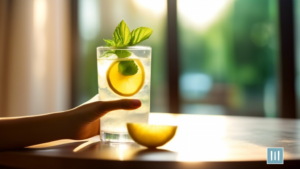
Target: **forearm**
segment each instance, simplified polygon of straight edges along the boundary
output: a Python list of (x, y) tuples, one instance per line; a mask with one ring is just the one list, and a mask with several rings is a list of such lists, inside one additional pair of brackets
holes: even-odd
[(69, 138), (70, 130), (71, 126), (68, 126), (68, 113), (62, 113), (54, 113), (36, 116), (25, 117), (4, 119), (0, 119), (0, 151), (10, 149), (20, 148), (32, 145), (51, 141), (60, 139), (64, 139)]

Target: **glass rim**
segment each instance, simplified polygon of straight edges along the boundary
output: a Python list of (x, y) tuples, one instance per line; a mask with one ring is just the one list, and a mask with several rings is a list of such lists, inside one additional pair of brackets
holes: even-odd
[(119, 50), (151, 50), (153, 49), (149, 46), (135, 46), (119, 47), (112, 47), (104, 46), (100, 46), (96, 48), (98, 49), (96, 50), (112, 50), (110, 49)]

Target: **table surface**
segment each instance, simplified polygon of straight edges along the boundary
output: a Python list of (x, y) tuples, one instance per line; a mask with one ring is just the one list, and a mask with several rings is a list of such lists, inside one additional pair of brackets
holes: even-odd
[(201, 167), (208, 168), (236, 168), (251, 166), (251, 168), (260, 165), (271, 166), (275, 165), (266, 165), (267, 147), (284, 147), (284, 166), (288, 165), (300, 167), (300, 120), (268, 118), (251, 117), (198, 115), (180, 114), (156, 113), (151, 113), (149, 119), (149, 124), (163, 124), (178, 125), (178, 129), (174, 138), (167, 144), (157, 149), (148, 149), (133, 142), (122, 143), (100, 142), (98, 136), (85, 140), (76, 141), (70, 140), (61, 140), (42, 144), (18, 150), (2, 152), (0, 154), (0, 165), (4, 166), (28, 168), (99, 168), (99, 166), (103, 166), (127, 168), (197, 168)]

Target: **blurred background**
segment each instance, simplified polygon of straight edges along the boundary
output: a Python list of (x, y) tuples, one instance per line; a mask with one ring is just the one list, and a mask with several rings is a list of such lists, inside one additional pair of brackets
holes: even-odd
[[(300, 75), (300, 0), (287, 0), (288, 4), (280, 0), (146, 0), (14, 0), (0, 0), (0, 117), (38, 114), (65, 110), (81, 104), (98, 93), (96, 55), (96, 47), (105, 45), (103, 39), (111, 39), (115, 28), (121, 20), (125, 21), (131, 30), (137, 27), (144, 26), (152, 28), (154, 32), (150, 39), (140, 45), (152, 46), (151, 99), (151, 112), (162, 112), (196, 114), (253, 116), (274, 117), (300, 117), (300, 98)], [(286, 33), (291, 33), (292, 40), (283, 38)], [(285, 115), (284, 107), (288, 107), (287, 112), (293, 115)], [(292, 74), (284, 73), (286, 69), (293, 71)], [(285, 11), (291, 12), (292, 16), (284, 15)], [(283, 23), (285, 20), (290, 21), (288, 25)], [(177, 46), (169, 45), (175, 41)]]

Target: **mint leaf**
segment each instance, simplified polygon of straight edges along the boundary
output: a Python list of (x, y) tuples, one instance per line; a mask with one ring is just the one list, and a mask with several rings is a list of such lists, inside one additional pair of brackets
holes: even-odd
[(114, 52), (116, 51), (110, 50), (105, 52), (99, 57), (108, 57), (116, 53)]
[(115, 46), (114, 41), (110, 39), (102, 39), (106, 42), (107, 46)]
[[(153, 30), (149, 28), (145, 27), (140, 27), (136, 29), (134, 29), (131, 33), (126, 23), (122, 20), (118, 25), (115, 30), (113, 34), (113, 40), (109, 39), (104, 39), (104, 40), (109, 47), (123, 47), (135, 45), (149, 38), (153, 32)], [(127, 76), (136, 74), (138, 70), (138, 66), (136, 64), (133, 60), (128, 60), (130, 61), (120, 61), (118, 67), (118, 71), (122, 73), (123, 75)], [(114, 54), (116, 54), (118, 58), (126, 58), (130, 56), (131, 56), (131, 52), (130, 52), (126, 50), (109, 50), (111, 51), (107, 51), (100, 56), (101, 57), (108, 57)]]
[(131, 38), (130, 45), (135, 45), (149, 38), (153, 32), (153, 30), (149, 28), (145, 27), (140, 27), (136, 29), (134, 29), (131, 33)]
[(123, 74), (124, 76), (128, 76), (136, 74), (138, 71), (138, 67), (133, 60), (128, 60), (130, 61), (120, 61), (118, 67), (119, 72)]
[(113, 38), (115, 45), (115, 47), (120, 47), (127, 46), (130, 42), (131, 36), (130, 31), (126, 23), (122, 20), (116, 28), (113, 34)]
[(125, 58), (130, 56), (131, 54), (132, 53), (126, 50), (116, 50), (115, 53), (118, 57), (119, 58)]

